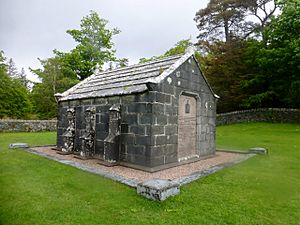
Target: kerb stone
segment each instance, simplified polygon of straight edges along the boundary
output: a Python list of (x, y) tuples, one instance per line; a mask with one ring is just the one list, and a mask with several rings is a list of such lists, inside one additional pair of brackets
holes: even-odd
[(27, 143), (11, 143), (13, 144), (9, 144), (9, 148), (11, 149), (20, 148), (28, 148), (29, 147)]
[(249, 153), (262, 154), (266, 154), (264, 155), (268, 154), (268, 150), (266, 148), (258, 147), (254, 147), (256, 148), (251, 148), (249, 149)]
[(174, 196), (180, 193), (180, 185), (178, 182), (167, 180), (158, 179), (154, 179), (152, 180), (148, 180), (144, 182), (137, 185), (137, 193), (149, 199), (155, 200), (158, 201), (162, 201), (166, 200), (169, 196)]

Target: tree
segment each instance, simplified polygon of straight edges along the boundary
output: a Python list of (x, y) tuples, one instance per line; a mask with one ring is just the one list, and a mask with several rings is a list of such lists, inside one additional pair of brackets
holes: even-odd
[(75, 78), (65, 76), (64, 72), (61, 65), (61, 57), (55, 57), (44, 60), (40, 60), (40, 61), (44, 69), (37, 69), (35, 70), (31, 69), (31, 71), (37, 75), (41, 79), (41, 83), (36, 83), (33, 87), (31, 95), (32, 100), (34, 104), (34, 108), (35, 112), (39, 114), (41, 118), (45, 118), (46, 119), (55, 117), (57, 112), (57, 103), (54, 94), (59, 92), (63, 92), (77, 83), (79, 81)]
[(8, 72), (7, 70), (8, 75), (12, 78), (18, 78), (19, 73), (14, 61), (13, 60), (11, 57), (8, 62)]
[(277, 4), (276, 0), (252, 0), (249, 5), (248, 10), (248, 14), (247, 16), (251, 18), (253, 16), (256, 20), (256, 22), (252, 22), (249, 31), (244, 35), (244, 39), (250, 37), (253, 33), (257, 36), (262, 38), (263, 42), (264, 43), (265, 43), (265, 39), (264, 32), (265, 28), (271, 21), (271, 20), (275, 13), (278, 8), (278, 4)]
[(2, 72), (6, 71), (7, 67), (7, 65), (5, 63), (6, 57), (5, 59), (4, 53), (1, 49), (0, 52), (0, 72), (4, 73)]
[(31, 105), (26, 88), (17, 80), (10, 77), (7, 70), (8, 66), (5, 63), (5, 59), (3, 51), (0, 51), (0, 118), (8, 117), (11, 118), (23, 118), (27, 116), (31, 111)]
[(165, 53), (159, 56), (154, 56), (150, 58), (141, 58), (139, 59), (139, 63), (143, 63), (158, 59), (159, 59), (171, 56), (180, 54), (184, 54), (187, 48), (191, 45), (193, 45), (190, 39), (185, 39), (176, 43), (175, 46), (166, 51)]
[(245, 62), (245, 49), (248, 41), (239, 40), (235, 40), (234, 42), (225, 43), (220, 41), (207, 45), (206, 44), (207, 54), (198, 59), (201, 65), (203, 71), (214, 91), (221, 97), (218, 101), (218, 106), (217, 108), (218, 112), (226, 112), (243, 109), (245, 107), (241, 103), (249, 96), (246, 90), (242, 88), (242, 82), (250, 76), (252, 69)]
[(116, 61), (115, 52), (113, 46), (112, 37), (120, 32), (120, 30), (116, 28), (110, 29), (107, 28), (108, 21), (99, 17), (98, 13), (91, 11), (89, 15), (83, 18), (80, 25), (80, 30), (73, 29), (67, 31), (78, 44), (74, 49), (67, 53), (60, 52), (56, 50), (54, 52), (55, 54), (63, 59), (62, 63), (67, 73), (72, 73), (76, 76), (78, 76), (80, 80), (82, 80), (91, 75), (94, 71), (97, 64), (101, 70), (105, 62)]
[[(262, 92), (271, 80), (262, 78), (266, 75), (262, 71), (258, 71), (259, 66), (253, 62), (257, 62), (257, 54), (263, 47), (267, 46), (266, 29), (269, 26), (278, 6), (275, 0), (210, 0), (206, 8), (199, 10), (196, 14), (195, 21), (200, 32), (198, 42), (204, 55), (200, 58), (200, 63), (206, 76), (215, 90), (221, 97), (218, 106), (218, 111), (223, 112), (258, 106), (268, 106), (274, 104), (273, 91)], [(257, 99), (265, 99), (259, 104), (252, 104), (260, 100)]]
[(21, 68), (21, 72), (18, 74), (18, 78), (23, 86), (27, 89), (31, 88), (29, 87), (31, 82), (27, 79), (26, 73), (24, 68)]
[(39, 114), (41, 118), (52, 118), (56, 116), (57, 110), (57, 103), (54, 94), (63, 92), (82, 80), (94, 73), (95, 69), (101, 70), (104, 64), (111, 61), (118, 62), (120, 67), (127, 63), (125, 59), (121, 59), (118, 61), (115, 56), (115, 51), (113, 47), (112, 37), (120, 32), (117, 28), (109, 29), (107, 27), (108, 21), (99, 17), (98, 13), (91, 11), (89, 15), (85, 17), (81, 20), (80, 29), (67, 30), (67, 33), (70, 34), (77, 44), (75, 48), (69, 52), (61, 52), (57, 50), (54, 50), (54, 57), (43, 60), (40, 60), (43, 68), (41, 69), (32, 69), (30, 70), (40, 78), (41, 82), (34, 85), (32, 92), (32, 99), (35, 111)]
[(276, 10), (277, 6), (274, 0), (210, 0), (207, 7), (198, 11), (194, 19), (200, 32), (198, 37), (200, 42), (207, 41), (211, 42), (218, 41), (230, 42), (232, 38), (237, 39), (243, 39), (247, 38), (253, 34), (260, 36), (264, 28), (269, 21)]
[(300, 107), (300, 51), (300, 0), (284, 0), (279, 3), (282, 11), (282, 14), (272, 20), (270, 24), (266, 28), (264, 33), (266, 40), (266, 45), (259, 42), (253, 42), (248, 49), (248, 62), (256, 71), (255, 75), (250, 79), (245, 82), (245, 88), (256, 90), (256, 93), (249, 97), (245, 103), (250, 107), (268, 107), (272, 106), (283, 107)]
[(232, 0), (210, 0), (206, 8), (199, 10), (196, 14), (195, 20), (197, 24), (197, 28), (199, 29), (200, 33), (198, 37), (201, 40), (213, 41), (218, 40), (229, 42), (233, 35), (237, 36), (244, 28), (245, 25), (244, 20), (246, 16), (247, 6), (246, 1)]

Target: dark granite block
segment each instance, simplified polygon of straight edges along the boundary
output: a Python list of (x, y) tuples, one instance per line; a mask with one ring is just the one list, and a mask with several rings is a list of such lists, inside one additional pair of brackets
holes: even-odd
[(133, 103), (135, 100), (135, 95), (124, 95), (126, 96), (121, 96), (121, 102), (122, 104), (126, 104)]
[(142, 145), (144, 146), (148, 145), (151, 145), (151, 136), (135, 135), (136, 136), (136, 140), (135, 141), (137, 142), (134, 142), (138, 145)]
[(124, 115), (123, 119), (122, 117), (123, 121), (121, 122), (128, 123), (130, 125), (138, 124), (137, 123), (137, 114), (126, 114), (128, 115)]
[(162, 156), (165, 154), (166, 145), (160, 145), (158, 146), (151, 146), (151, 157), (155, 157)]
[(108, 104), (110, 105), (117, 104), (121, 102), (120, 99), (120, 97), (118, 96), (114, 96), (112, 97), (108, 97)]
[(152, 128), (152, 135), (159, 135), (164, 134), (164, 126), (160, 125), (153, 125)]
[(178, 113), (178, 107), (170, 105), (165, 105), (165, 114), (168, 115), (177, 115)]
[(121, 133), (128, 133), (129, 130), (128, 125), (129, 124), (124, 123), (122, 124), (121, 125)]
[(131, 145), (135, 144), (135, 135), (133, 134), (121, 134), (121, 143), (130, 145), (131, 143)]
[(169, 115), (168, 117), (167, 115), (167, 120), (168, 124), (178, 124), (178, 116), (176, 115)]
[(157, 103), (153, 103), (152, 109), (153, 113), (158, 114), (163, 114), (164, 112), (164, 104)]
[(133, 103), (128, 106), (128, 112), (131, 113), (151, 113), (152, 111), (152, 104), (150, 103)]
[(177, 145), (173, 144), (170, 144), (166, 145), (165, 153), (166, 155), (170, 155), (177, 154)]
[(166, 125), (167, 123), (167, 115), (162, 114), (160, 115), (155, 115), (156, 120), (156, 124), (161, 125)]
[(158, 157), (152, 157), (151, 160), (151, 167), (153, 167), (163, 165), (165, 164), (165, 158), (164, 156), (160, 156)]
[(141, 135), (145, 135), (145, 127), (141, 125), (132, 125), (134, 126), (130, 126), (129, 129), (130, 133), (138, 134)]
[(172, 135), (177, 134), (178, 130), (177, 129), (177, 124), (173, 125), (166, 125), (165, 128), (165, 135)]
[(107, 98), (96, 98), (95, 100), (95, 104), (98, 105), (106, 105), (108, 103)]
[(139, 123), (142, 124), (152, 124), (154, 119), (152, 114), (148, 113), (146, 114), (139, 114)]
[(104, 143), (105, 142), (101, 141), (96, 140), (95, 143), (95, 154), (102, 156), (103, 156), (104, 152)]
[(88, 106), (92, 105), (92, 100), (90, 99), (82, 99), (84, 100), (80, 100), (80, 105), (90, 105)]
[(156, 92), (150, 91), (149, 92), (142, 94), (138, 100), (140, 102), (147, 102), (151, 103), (156, 101)]
[(178, 142), (178, 136), (176, 135), (170, 135), (168, 136), (167, 137), (167, 144), (177, 144)]
[(173, 154), (175, 155), (169, 155), (165, 157), (165, 164), (172, 163), (174, 163), (178, 161), (177, 154)]
[(155, 136), (155, 144), (158, 145), (162, 145), (166, 144), (166, 141), (167, 137), (165, 136)]

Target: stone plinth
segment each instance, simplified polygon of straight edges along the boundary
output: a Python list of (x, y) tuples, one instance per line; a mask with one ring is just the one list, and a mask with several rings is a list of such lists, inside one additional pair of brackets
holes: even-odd
[(29, 147), (27, 143), (11, 143), (13, 144), (9, 144), (9, 148), (11, 149), (20, 148), (28, 148)]
[(162, 201), (166, 200), (169, 196), (174, 196), (180, 193), (179, 183), (173, 181), (157, 179), (152, 179), (154, 180), (149, 180), (144, 182), (137, 185), (137, 193), (149, 199), (155, 200), (158, 201)]
[(249, 153), (262, 154), (266, 154), (264, 155), (268, 154), (268, 150), (266, 148), (258, 147), (254, 147), (256, 148), (251, 148), (249, 149)]

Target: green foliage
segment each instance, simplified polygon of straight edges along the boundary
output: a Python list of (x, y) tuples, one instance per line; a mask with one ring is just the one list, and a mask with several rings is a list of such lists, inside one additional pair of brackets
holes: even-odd
[[(289, 1), (285, 0), (280, 1), (268, 0), (254, 0), (240, 1), (236, 0), (216, 1), (212, 0), (205, 9), (201, 9), (196, 15), (195, 20), (200, 31), (199, 40), (199, 44), (205, 54), (200, 58), (200, 62), (207, 77), (217, 94), (221, 96), (218, 106), (218, 111), (222, 112), (242, 109), (246, 108), (269, 107), (291, 107), (296, 108), (300, 107), (300, 63), (300, 15), (299, 0), (293, 0)], [(275, 18), (274, 15), (279, 6), (282, 12)]]
[(6, 118), (4, 117), (15, 118), (23, 118), (27, 116), (31, 112), (32, 108), (29, 98), (27, 90), (18, 79), (14, 79), (9, 76), (7, 71), (8, 65), (6, 65), (3, 51), (0, 51), (0, 118)]
[(46, 119), (51, 118), (55, 118), (57, 113), (57, 103), (54, 94), (63, 92), (74, 85), (79, 82), (75, 77), (67, 77), (65, 71), (61, 65), (61, 57), (53, 57), (55, 58), (50, 58), (46, 60), (39, 60), (43, 67), (43, 69), (32, 70), (33, 74), (34, 73), (41, 79), (41, 83), (36, 83), (32, 90), (31, 97), (34, 104), (34, 111), (40, 115), (40, 118)]
[(216, 94), (220, 95), (221, 97), (218, 101), (218, 106), (217, 108), (218, 112), (225, 112), (237, 110), (244, 108), (240, 103), (246, 98), (247, 94), (242, 88), (241, 83), (248, 77), (251, 70), (244, 62), (245, 58), (244, 52), (245, 52), (246, 41), (236, 40), (231, 42), (215, 42), (215, 43), (206, 45), (207, 52), (206, 56), (199, 59), (203, 70), (205, 75)]
[(276, 18), (273, 19), (271, 24), (265, 29), (265, 37), (268, 45), (262, 45), (260, 42), (254, 41), (249, 45), (248, 52), (248, 59), (247, 61), (256, 71), (255, 75), (245, 83), (245, 88), (257, 90), (245, 103), (250, 107), (274, 106), (279, 107), (291, 107), (300, 108), (300, 42), (300, 0), (293, 0), (291, 1), (282, 1), (281, 6), (282, 10), (282, 14)]
[(74, 40), (79, 44), (74, 49), (67, 53), (60, 52), (56, 50), (53, 52), (62, 59), (62, 64), (65, 70), (69, 73), (73, 73), (74, 76), (78, 76), (82, 80), (93, 74), (93, 73), (97, 64), (100, 70), (104, 64), (104, 63), (117, 60), (115, 56), (115, 51), (113, 47), (112, 37), (120, 32), (120, 30), (116, 28), (110, 29), (106, 28), (108, 21), (99, 17), (98, 13), (91, 11), (89, 15), (83, 18), (80, 25), (80, 30), (72, 29), (74, 30), (67, 30), (67, 33), (71, 35)]
[(55, 56), (45, 60), (40, 60), (43, 68), (32, 70), (40, 79), (41, 83), (34, 84), (31, 97), (34, 104), (35, 112), (39, 114), (40, 117), (45, 119), (56, 117), (57, 111), (57, 103), (54, 94), (63, 92), (82, 80), (93, 74), (96, 68), (101, 70), (104, 63), (112, 61), (117, 61), (119, 67), (126, 65), (129, 61), (126, 59), (121, 59), (117, 60), (115, 57), (115, 50), (113, 50), (113, 46), (112, 37), (120, 32), (117, 28), (110, 29), (106, 28), (108, 21), (99, 17), (97, 13), (91, 10), (90, 14), (82, 19), (79, 30), (74, 29), (67, 31), (77, 43), (76, 47), (72, 50), (66, 53), (55, 50), (54, 51)]
[(199, 29), (199, 43), (206, 42), (224, 41), (228, 42), (232, 39), (244, 39), (252, 35), (257, 35), (263, 38), (262, 32), (264, 28), (274, 14), (277, 8), (275, 0), (242, 0), (244, 1), (236, 0), (210, 0), (207, 7), (198, 11), (194, 19), (197, 24), (197, 28)]
[(158, 56), (154, 56), (150, 58), (141, 58), (139, 61), (139, 63), (145, 63), (153, 60), (160, 59), (171, 56), (180, 54), (184, 54), (187, 48), (192, 44), (190, 39), (185, 39), (176, 43), (174, 47), (171, 48), (162, 55)]
[(0, 72), (7, 73), (7, 66), (5, 62), (6, 58), (5, 59), (4, 53), (1, 49), (0, 52)]
[[(19, 150), (7, 150), (8, 143), (23, 142), (40, 145), (55, 143), (55, 133), (0, 133), (0, 196), (0, 223), (8, 225), (13, 224), (135, 224), (238, 224), (242, 225), (257, 224), (274, 224), (279, 225), (298, 224), (300, 220), (300, 178), (299, 151), (300, 141), (299, 136), (300, 126), (296, 124), (253, 123), (217, 127), (217, 143), (220, 148), (233, 149), (246, 149), (256, 146), (261, 146), (269, 149), (269, 156), (256, 156), (246, 161), (223, 170), (187, 185), (182, 186), (180, 195), (171, 198), (163, 202), (154, 202), (137, 195), (135, 189), (99, 176), (92, 174)], [(44, 138), (48, 135), (49, 139)]]

